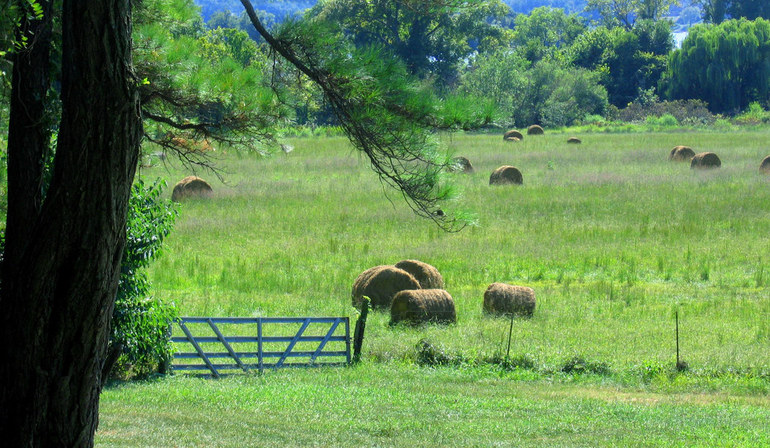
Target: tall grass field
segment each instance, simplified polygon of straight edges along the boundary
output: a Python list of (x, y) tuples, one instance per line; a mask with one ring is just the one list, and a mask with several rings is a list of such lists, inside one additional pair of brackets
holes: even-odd
[[(457, 233), (447, 233), (411, 212), (399, 193), (381, 183), (362, 157), (342, 138), (304, 138), (290, 141), (295, 150), (266, 157), (219, 150), (214, 154), (224, 179), (207, 172), (196, 173), (210, 182), (215, 192), (209, 200), (189, 200), (179, 205), (180, 215), (160, 258), (150, 270), (155, 295), (175, 303), (182, 316), (356, 316), (350, 297), (353, 280), (366, 268), (416, 258), (439, 269), (457, 306), (457, 324), (414, 327), (389, 326), (389, 313), (370, 313), (361, 364), (355, 368), (281, 372), (211, 381), (180, 376), (113, 387), (103, 393), (100, 446), (285, 446), (289, 445), (480, 446), (616, 446), (620, 444), (667, 446), (759, 446), (770, 441), (770, 242), (770, 176), (760, 173), (759, 164), (770, 152), (768, 131), (722, 133), (692, 132), (579, 135), (582, 145), (567, 145), (567, 134), (528, 136), (518, 143), (503, 142), (501, 135), (457, 135), (441, 137), (452, 153), (470, 158), (476, 172), (452, 175), (463, 194), (445, 209), (469, 211), (475, 216), (474, 224)], [(514, 319), (507, 370), (498, 362), (506, 356), (511, 320), (486, 316), (482, 310), (483, 292), (493, 281), (533, 287), (538, 303), (532, 319)], [(707, 171), (691, 170), (688, 163), (666, 161), (669, 151), (678, 144), (718, 154), (723, 167)], [(489, 174), (500, 165), (514, 165), (524, 174), (522, 186), (489, 186)], [(190, 172), (171, 162), (141, 169), (144, 179), (164, 178), (170, 186)], [(675, 314), (679, 316), (680, 354), (688, 369), (676, 373)], [(307, 436), (316, 428), (328, 441)]]

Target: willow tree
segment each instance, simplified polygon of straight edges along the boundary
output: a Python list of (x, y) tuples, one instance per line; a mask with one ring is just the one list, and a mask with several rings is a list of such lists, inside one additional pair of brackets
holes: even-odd
[[(128, 0), (59, 1), (37, 0), (43, 14), (22, 13), (16, 39), (30, 44), (13, 55), (12, 94), (8, 142), (8, 199), (4, 257), (0, 274), (0, 336), (3, 340), (0, 369), (0, 437), (6, 446), (91, 446), (98, 421), (99, 394), (103, 386), (110, 320), (114, 305), (125, 239), (126, 211), (143, 135), (143, 109), (153, 115), (152, 100), (142, 89), (144, 79), (136, 76), (132, 51), (132, 3)], [(438, 207), (450, 195), (440, 176), (447, 160), (438, 150), (431, 129), (447, 125), (445, 109), (435, 103), (432, 95), (408, 80), (403, 65), (379, 51), (354, 49), (312, 24), (297, 23), (274, 38), (262, 29), (270, 45), (320, 86), (355, 146), (368, 156), (376, 173), (399, 189), (417, 212), (451, 228), (457, 222)], [(53, 10), (61, 5), (61, 118), (51, 126), (45, 101), (51, 82)], [(205, 123), (178, 121), (182, 109), (171, 109), (167, 126), (211, 132)], [(58, 129), (54, 158), (48, 165), (52, 127)], [(14, 0), (23, 11), (32, 4), (27, 0)], [(259, 24), (249, 4), (250, 19)], [(48, 167), (53, 172), (49, 182), (46, 177)]]
[(668, 67), (660, 83), (667, 97), (673, 99), (700, 99), (708, 102), (710, 111), (721, 113), (734, 113), (746, 108), (752, 102), (766, 103), (770, 98), (770, 21), (762, 19), (751, 21), (742, 19), (725, 21), (718, 25), (709, 24), (693, 26), (680, 48), (669, 55)]

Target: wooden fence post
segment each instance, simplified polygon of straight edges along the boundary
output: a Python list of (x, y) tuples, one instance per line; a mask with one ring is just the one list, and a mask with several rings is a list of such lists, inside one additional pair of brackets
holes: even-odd
[(353, 358), (354, 365), (360, 361), (361, 350), (364, 337), (365, 327), (369, 309), (370, 301), (369, 297), (363, 297), (361, 306), (362, 306), (360, 315), (356, 323), (356, 326), (354, 331)]

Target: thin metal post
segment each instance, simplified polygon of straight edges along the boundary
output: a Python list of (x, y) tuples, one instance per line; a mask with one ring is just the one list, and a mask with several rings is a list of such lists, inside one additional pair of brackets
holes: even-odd
[(514, 314), (512, 311), (511, 314), (510, 325), (509, 330), (508, 341), (506, 355), (505, 359), (506, 363), (507, 364), (509, 360), (509, 356), (511, 343), (512, 335), (512, 330), (514, 318)]
[(675, 319), (676, 341), (676, 364), (677, 368), (679, 368), (681, 364), (680, 358), (679, 337), (679, 326), (678, 311), (676, 311), (675, 314)]

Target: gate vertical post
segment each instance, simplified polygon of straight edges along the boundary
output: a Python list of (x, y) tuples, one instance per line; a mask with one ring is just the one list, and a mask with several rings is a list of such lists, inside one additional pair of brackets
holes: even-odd
[(257, 325), (258, 351), (258, 369), (260, 374), (263, 373), (264, 366), (263, 365), (263, 347), (262, 324), (262, 319), (260, 316), (257, 321)]

